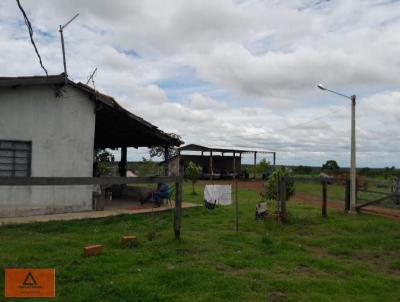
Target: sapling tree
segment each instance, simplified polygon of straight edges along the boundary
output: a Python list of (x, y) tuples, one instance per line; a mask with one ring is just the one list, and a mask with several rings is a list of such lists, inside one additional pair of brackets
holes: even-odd
[(267, 173), (270, 168), (270, 162), (265, 159), (267, 158), (263, 158), (259, 163), (254, 166), (253, 165), (250, 169), (250, 172), (256, 175), (263, 174), (263, 173)]
[(329, 160), (327, 161), (326, 162), (326, 163), (322, 165), (322, 169), (325, 170), (336, 171), (340, 169), (339, 165), (338, 164), (335, 160)]
[[(294, 193), (295, 189), (293, 181), (288, 179), (292, 171), (282, 166), (277, 166), (274, 170), (266, 183), (266, 199), (272, 199), (277, 201), (277, 205), (278, 221), (283, 222), (287, 222), (287, 214), (286, 201), (290, 199), (290, 198)], [(280, 185), (280, 181), (285, 183), (285, 198), (283, 199), (279, 192), (283, 188)]]
[[(165, 147), (163, 146), (158, 146), (156, 147), (151, 147), (149, 151), (150, 157), (152, 158), (156, 157), (160, 157), (164, 159), (165, 160), (167, 160), (165, 152)], [(168, 149), (168, 154), (169, 158), (167, 159), (170, 159), (175, 156), (178, 155), (178, 148), (174, 146), (169, 146)], [(181, 136), (177, 134), (173, 133), (168, 133), (169, 136), (176, 139), (180, 140), (181, 138)]]
[(112, 153), (105, 149), (98, 149), (96, 150), (95, 151), (94, 157), (93, 174), (94, 176), (98, 176), (107, 174), (110, 172), (110, 168), (113, 163), (114, 163), (115, 159), (114, 155)]
[(196, 194), (195, 189), (195, 184), (198, 180), (201, 174), (202, 170), (201, 166), (198, 165), (193, 162), (190, 161), (186, 167), (185, 170), (185, 178), (191, 181), (192, 185), (192, 194), (194, 195)]
[(290, 199), (290, 197), (294, 194), (295, 190), (294, 182), (292, 181), (288, 181), (287, 178), (291, 176), (291, 171), (287, 168), (283, 166), (276, 166), (268, 179), (266, 183), (266, 190), (265, 197), (266, 199), (277, 200), (279, 195), (278, 194), (278, 183), (280, 178), (286, 178), (286, 200)]

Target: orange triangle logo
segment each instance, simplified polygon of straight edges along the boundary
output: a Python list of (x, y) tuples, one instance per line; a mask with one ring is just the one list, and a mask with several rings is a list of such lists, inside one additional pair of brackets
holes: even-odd
[(32, 286), (37, 285), (37, 283), (31, 272), (28, 272), (28, 273), (23, 282), (23, 285), (26, 286)]

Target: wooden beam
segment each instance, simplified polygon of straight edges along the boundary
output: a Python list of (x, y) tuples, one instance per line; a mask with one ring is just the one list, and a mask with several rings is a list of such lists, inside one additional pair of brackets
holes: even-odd
[(328, 182), (324, 181), (322, 183), (322, 216), (325, 217), (327, 216), (327, 183)]
[(254, 173), (253, 178), (256, 179), (256, 172), (257, 158), (257, 152), (254, 152)]
[(121, 148), (121, 159), (119, 165), (119, 174), (121, 177), (125, 177), (126, 176), (127, 168), (127, 148), (128, 147), (124, 146), (122, 147)]
[(182, 188), (183, 182), (182, 184), (183, 170), (183, 166), (180, 165), (180, 159), (178, 156), (178, 161), (179, 169), (178, 167), (179, 174), (181, 181), (177, 181), (175, 184), (175, 198), (174, 219), (174, 232), (175, 238), (176, 240), (180, 240), (181, 230), (181, 226), (182, 206)]
[(209, 167), (210, 177), (211, 182), (213, 179), (213, 154), (211, 150), (210, 152)]
[(164, 157), (165, 161), (164, 174), (166, 176), (168, 176), (169, 172), (169, 166), (170, 160), (169, 151), (169, 147), (167, 144), (164, 148)]
[(183, 179), (179, 176), (171, 176), (169, 177), (0, 177), (0, 186), (41, 186), (64, 185), (113, 185), (130, 184), (149, 183), (172, 182), (179, 182)]
[(238, 203), (238, 191), (237, 178), (236, 159), (236, 155), (234, 151), (233, 156), (233, 170), (234, 177), (235, 203), (235, 212), (236, 220), (235, 218), (236, 224), (236, 232), (240, 231), (239, 230), (239, 222)]

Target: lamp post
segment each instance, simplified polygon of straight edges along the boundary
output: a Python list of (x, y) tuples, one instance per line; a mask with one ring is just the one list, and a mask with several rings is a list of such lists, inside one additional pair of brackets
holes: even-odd
[(356, 146), (355, 123), (355, 115), (356, 95), (348, 96), (326, 88), (322, 84), (318, 84), (318, 88), (322, 90), (330, 92), (349, 99), (351, 100), (351, 157), (350, 180), (350, 206), (349, 213), (356, 213)]

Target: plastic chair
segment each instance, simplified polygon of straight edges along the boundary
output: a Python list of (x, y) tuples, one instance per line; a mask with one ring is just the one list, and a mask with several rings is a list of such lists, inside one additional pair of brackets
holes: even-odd
[(173, 187), (169, 187), (167, 196), (164, 198), (163, 199), (163, 203), (164, 201), (169, 205), (167, 206), (172, 207), (172, 201), (171, 201), (173, 197), (175, 192), (175, 188)]

